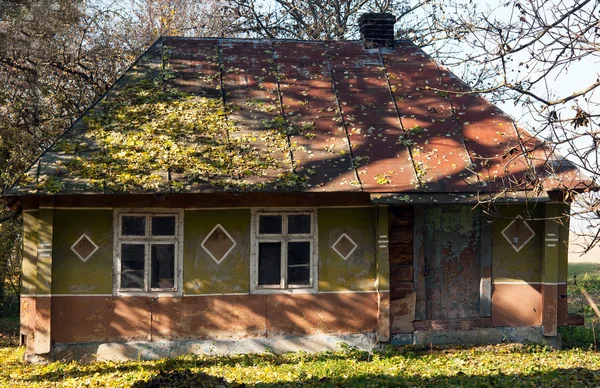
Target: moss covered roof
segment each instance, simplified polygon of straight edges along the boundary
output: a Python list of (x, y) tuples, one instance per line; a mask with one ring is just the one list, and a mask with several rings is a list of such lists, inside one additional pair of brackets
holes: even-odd
[(591, 182), (580, 177), (573, 165), (552, 155), (544, 144), (516, 126), (512, 119), (480, 96), (467, 93), (469, 88), (410, 42), (397, 42), (396, 48), (365, 49), (361, 42), (326, 42), (176, 38), (166, 37), (155, 42), (121, 79), (46, 151), (6, 195), (62, 194), (204, 192), (227, 191), (362, 191), (372, 193), (467, 193), (537, 188), (549, 190), (588, 186)]

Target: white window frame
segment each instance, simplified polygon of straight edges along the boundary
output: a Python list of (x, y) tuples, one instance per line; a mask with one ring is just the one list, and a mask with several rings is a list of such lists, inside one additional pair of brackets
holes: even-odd
[[(183, 209), (145, 209), (115, 209), (113, 215), (114, 244), (113, 245), (113, 295), (126, 296), (181, 296), (183, 287), (182, 281), (183, 255)], [(145, 248), (144, 278), (145, 280), (145, 289), (121, 289), (121, 243), (132, 244), (143, 244)], [(162, 289), (164, 288), (151, 288), (151, 244), (175, 244), (174, 279), (174, 288)], [(121, 220), (123, 216), (146, 216), (146, 228), (144, 236), (123, 236), (121, 233)], [(151, 216), (166, 216), (168, 215), (175, 216), (175, 236), (151, 236)]]
[[(256, 294), (318, 293), (318, 222), (316, 208), (283, 208), (279, 209), (267, 208), (253, 208), (251, 211), (251, 223), (250, 292)], [(287, 285), (287, 242), (293, 242), (296, 241), (310, 241), (311, 245), (309, 285)], [(280, 285), (258, 285), (259, 265), (258, 255), (259, 249), (259, 242), (282, 242), (281, 256)], [(309, 214), (311, 217), (311, 234), (301, 234), (287, 235), (287, 216), (297, 214)], [(259, 215), (282, 215), (282, 234), (271, 234), (259, 235)]]

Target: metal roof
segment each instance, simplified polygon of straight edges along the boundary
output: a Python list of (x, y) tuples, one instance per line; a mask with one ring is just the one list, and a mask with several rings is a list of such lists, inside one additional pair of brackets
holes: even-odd
[[(542, 142), (516, 126), (513, 120), (481, 96), (469, 93), (468, 87), (412, 43), (398, 40), (395, 48), (365, 49), (361, 42), (325, 42), (273, 40), (210, 39), (166, 37), (158, 40), (106, 94), (68, 130), (61, 139), (44, 153), (8, 195), (100, 193), (115, 192), (171, 192), (260, 191), (365, 192), (394, 198), (394, 193), (418, 194), (494, 192), (529, 189), (536, 185), (544, 190), (587, 189), (592, 183), (580, 174), (574, 165), (552, 154)], [(205, 174), (161, 167), (141, 173), (153, 174), (160, 182), (149, 186), (115, 186), (108, 182), (90, 184), (92, 180), (64, 167), (75, 158), (84, 159), (103, 146), (92, 138), (85, 117), (102, 110), (102, 102), (115, 98), (124, 87), (149, 80), (164, 79), (160, 87), (174, 88), (197, 98), (215, 100), (223, 110), (223, 119), (233, 129), (222, 136), (248, 142), (249, 147), (274, 161), (253, 174), (233, 177), (213, 172)], [(65, 149), (61, 141), (87, 143), (82, 150)], [(271, 134), (286, 139), (279, 148), (270, 143)], [(292, 176), (299, 179), (288, 179), (283, 184), (281, 176)], [(166, 68), (170, 77), (159, 78)], [(102, 130), (119, 132), (119, 128), (110, 127)], [(115, 164), (124, 163), (115, 156)]]

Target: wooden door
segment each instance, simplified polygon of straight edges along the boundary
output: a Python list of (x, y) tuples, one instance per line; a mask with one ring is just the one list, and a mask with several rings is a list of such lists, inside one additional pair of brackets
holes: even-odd
[(423, 243), (423, 274), (425, 289), (425, 320), (476, 318), (480, 316), (480, 281), (481, 277), (480, 256), (480, 212), (468, 206), (450, 205), (428, 206), (424, 208)]

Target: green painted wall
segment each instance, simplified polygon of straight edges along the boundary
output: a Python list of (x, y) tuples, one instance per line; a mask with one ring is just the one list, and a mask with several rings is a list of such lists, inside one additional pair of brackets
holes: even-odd
[(37, 255), (39, 216), (38, 210), (33, 212), (27, 212), (23, 214), (23, 222), (24, 226), (22, 276), (22, 286), (21, 293), (24, 295), (29, 295), (36, 294), (37, 284)]
[[(558, 263), (559, 267), (558, 276), (558, 282), (567, 282), (568, 272), (568, 252), (569, 248), (568, 244), (569, 238), (569, 229), (570, 219), (563, 219), (564, 224), (559, 225), (559, 242), (558, 246), (559, 250), (559, 256)], [(561, 204), (563, 205), (559, 205), (561, 209), (559, 214), (570, 214), (570, 206), (566, 204)]]
[[(65, 210), (55, 209), (54, 214), (52, 272), (52, 294), (111, 294), (113, 277), (112, 271), (113, 263), (113, 210)], [(78, 240), (84, 232), (99, 248), (85, 263), (71, 250), (71, 246)]]
[[(376, 277), (376, 243), (375, 236), (376, 208), (327, 208), (318, 210), (319, 246), (319, 292), (351, 290), (374, 290)], [(346, 261), (331, 248), (342, 233), (345, 233), (359, 246)]]
[[(190, 294), (248, 293), (250, 285), (250, 228), (251, 214), (250, 209), (231, 210), (192, 210), (184, 212), (183, 273), (183, 293)], [(111, 294), (113, 286), (113, 210), (54, 210), (52, 265), (53, 278), (52, 294)], [(375, 208), (327, 208), (318, 210), (319, 282), (319, 291), (374, 290), (376, 277), (376, 267)], [(24, 291), (35, 293), (35, 273), (37, 213), (27, 213), (25, 217), (26, 255), (29, 259), (24, 262)], [(236, 246), (220, 264), (216, 263), (201, 246), (202, 241), (217, 224), (221, 224), (236, 242)], [(100, 247), (92, 257), (84, 263), (70, 248), (84, 232)], [(359, 245), (346, 261), (331, 248), (342, 233), (346, 233)]]
[[(493, 224), (492, 270), (493, 281), (498, 282), (541, 282), (542, 246), (542, 242), (544, 230), (543, 221), (526, 221), (535, 232), (535, 236), (517, 253), (502, 234), (502, 231), (513, 221), (509, 219), (496, 218)], [(502, 217), (513, 218), (519, 215), (526, 219), (526, 205), (516, 204), (498, 206), (499, 213)], [(544, 214), (544, 207), (543, 204), (534, 208), (530, 208), (530, 214), (536, 218), (543, 218)]]
[[(184, 218), (184, 253), (183, 276), (183, 289), (185, 294), (241, 293), (249, 292), (250, 276), (250, 220), (251, 214), (250, 209), (242, 209), (238, 210), (201, 210), (185, 211)], [(218, 223), (232, 236), (236, 243), (234, 248), (218, 265), (201, 246), (203, 240)]]

